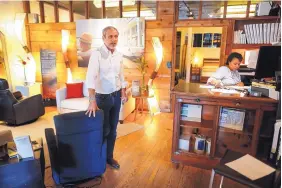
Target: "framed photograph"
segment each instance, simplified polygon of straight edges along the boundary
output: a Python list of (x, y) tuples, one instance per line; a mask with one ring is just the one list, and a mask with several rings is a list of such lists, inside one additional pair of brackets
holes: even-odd
[(97, 49), (103, 45), (102, 31), (105, 27), (109, 26), (113, 26), (118, 30), (119, 34), (119, 38), (117, 48), (118, 51), (123, 54), (124, 59), (123, 60), (124, 68), (134, 69), (138, 67), (133, 61), (140, 57), (144, 53), (145, 41), (145, 18), (116, 18), (114, 19), (94, 19), (80, 20), (76, 21), (76, 40), (78, 63), (78, 67), (88, 67), (89, 59), (93, 50)]

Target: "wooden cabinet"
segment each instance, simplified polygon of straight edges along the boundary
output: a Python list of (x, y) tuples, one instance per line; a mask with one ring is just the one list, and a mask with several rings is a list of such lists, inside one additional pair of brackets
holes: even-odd
[[(217, 164), (227, 149), (253, 155), (262, 159), (267, 159), (270, 151), (272, 140), (272, 131), (275, 120), (275, 116), (277, 101), (269, 98), (259, 98), (232, 96), (220, 95), (216, 95), (207, 89), (203, 89), (199, 88), (199, 84), (191, 83), (189, 84), (177, 85), (173, 92), (175, 102), (174, 117), (172, 157), (172, 161), (178, 163), (180, 162), (186, 164), (208, 169)], [(243, 130), (220, 126), (220, 120), (223, 113), (226, 109), (238, 112), (242, 112), (244, 115), (242, 126)], [(201, 109), (200, 122), (191, 121), (183, 118), (183, 106), (188, 105), (198, 105)], [(202, 135), (203, 140), (205, 140), (205, 151), (202, 155), (195, 149), (196, 139), (197, 135)], [(189, 150), (180, 148), (180, 139), (185, 141), (185, 137), (189, 143)], [(210, 152), (208, 155), (208, 144), (207, 140), (210, 140)]]

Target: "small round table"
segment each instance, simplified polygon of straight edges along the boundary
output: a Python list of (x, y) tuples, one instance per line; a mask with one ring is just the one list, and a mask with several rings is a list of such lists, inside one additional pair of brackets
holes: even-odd
[[(151, 95), (153, 96), (149, 96), (148, 94), (143, 95), (145, 94), (138, 96), (133, 96), (131, 97), (135, 98), (135, 102), (137, 105), (135, 109), (135, 116), (134, 121), (136, 120), (136, 116), (139, 108), (141, 104), (141, 110), (142, 108), (141, 114), (143, 113), (144, 107), (144, 100), (146, 100), (147, 102), (148, 107), (150, 114), (151, 118), (151, 122), (153, 118), (153, 114), (151, 112), (150, 107), (147, 99), (149, 98), (153, 98), (155, 96)], [(137, 104), (137, 99), (138, 99), (138, 103)]]

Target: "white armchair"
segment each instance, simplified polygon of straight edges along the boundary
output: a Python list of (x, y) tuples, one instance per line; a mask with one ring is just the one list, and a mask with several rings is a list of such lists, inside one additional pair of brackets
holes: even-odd
[[(88, 90), (85, 83), (83, 81), (83, 93), (84, 97), (82, 98), (76, 98), (66, 99), (66, 87), (61, 88), (57, 90), (56, 91), (56, 97), (57, 109), (58, 113), (63, 114), (61, 113), (66, 113), (78, 111), (83, 111), (87, 110), (89, 103), (88, 94)], [(128, 97), (128, 101), (124, 104), (121, 105), (120, 113), (119, 115), (119, 119), (120, 123), (123, 123), (124, 119), (132, 112), (134, 111), (135, 107), (135, 100), (132, 96), (131, 91), (131, 87), (126, 89), (126, 93)]]

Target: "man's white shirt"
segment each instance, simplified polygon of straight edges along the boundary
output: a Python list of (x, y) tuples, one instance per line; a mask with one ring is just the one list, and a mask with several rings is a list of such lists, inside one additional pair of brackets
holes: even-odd
[(95, 89), (96, 93), (107, 94), (114, 92), (126, 87), (127, 83), (124, 79), (123, 68), (123, 57), (121, 53), (119, 53), (116, 49), (112, 54), (105, 45), (104, 45), (92, 52), (89, 62), (86, 78), (87, 89), (88, 88), (90, 88)]

